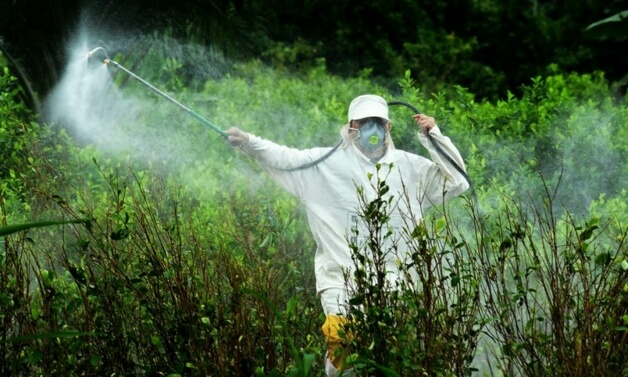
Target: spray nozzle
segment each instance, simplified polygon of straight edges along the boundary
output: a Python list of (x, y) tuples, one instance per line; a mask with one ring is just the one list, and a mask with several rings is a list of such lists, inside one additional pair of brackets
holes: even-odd
[(93, 66), (95, 66), (95, 64), (102, 63), (106, 65), (109, 64), (110, 60), (106, 51), (103, 47), (97, 47), (87, 53), (87, 57), (88, 65)]

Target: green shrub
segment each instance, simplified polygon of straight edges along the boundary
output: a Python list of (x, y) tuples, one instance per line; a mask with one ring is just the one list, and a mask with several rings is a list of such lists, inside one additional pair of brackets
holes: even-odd
[[(469, 261), (474, 255), (454, 228), (449, 218), (447, 206), (434, 210), (426, 219), (414, 220), (415, 214), (406, 213), (401, 215), (413, 219), (405, 221), (402, 237), (409, 240), (409, 250), (399, 250), (388, 227), (395, 203), (409, 199), (385, 195), (389, 190), (385, 180), (387, 173), (380, 168), (371, 181), (377, 197), (369, 201), (362, 188), (357, 190), (360, 200), (358, 215), (365, 224), (362, 235), (358, 229), (350, 236), (367, 240), (364, 246), (350, 243), (354, 272), (347, 277), (355, 280), (347, 286), (351, 297), (347, 309), (349, 322), (343, 326), (344, 334), (354, 334), (345, 340), (349, 355), (347, 363), (357, 375), (393, 375), (469, 376), (476, 370), (472, 365), (480, 333), (483, 326), (480, 307), (481, 294), (479, 288), (482, 277)], [(394, 258), (400, 266), (400, 275), (391, 282), (386, 260)]]
[[(133, 81), (117, 76), (107, 95), (108, 138), (75, 141), (73, 129), (38, 124), (15, 97), (16, 83), (5, 70), (0, 80), (0, 224), (53, 219), (66, 220), (90, 219), (88, 224), (28, 230), (3, 237), (0, 246), (0, 373), (8, 375), (109, 375), (113, 373), (128, 375), (321, 375), (323, 343), (319, 328), (324, 320), (314, 290), (313, 260), (314, 246), (302, 209), (265, 176), (254, 162), (237, 153), (209, 129)], [(484, 374), (577, 375), (587, 368), (600, 372), (626, 371), (619, 352), (625, 353), (625, 243), (628, 110), (613, 101), (603, 75), (557, 75), (532, 79), (520, 99), (512, 94), (498, 102), (476, 101), (474, 94), (458, 86), (431, 93), (407, 71), (394, 90), (370, 80), (367, 72), (347, 80), (332, 75), (320, 63), (302, 75), (287, 75), (256, 62), (238, 64), (194, 88), (180, 86), (184, 51), (160, 60), (157, 45), (149, 62), (137, 61), (132, 68), (177, 93), (176, 97), (223, 128), (235, 125), (269, 139), (295, 147), (332, 146), (339, 138), (338, 130), (346, 121), (346, 106), (356, 95), (368, 92), (410, 102), (435, 120), (461, 151), (475, 190), (456, 203), (470, 205), (469, 213), (460, 205), (431, 213), (421, 227), (407, 230), (417, 242), (417, 266), (435, 265), (435, 270), (419, 269), (424, 290), (398, 289), (398, 295), (383, 297), (355, 322), (369, 330), (351, 348), (361, 372), (432, 373), (436, 375), (465, 375), (477, 368)], [(391, 107), (395, 146), (423, 154), (408, 108)], [(444, 254), (456, 261), (452, 270), (439, 263)], [(210, 59), (191, 45), (185, 51)], [(127, 100), (123, 109), (117, 107), (116, 96)], [(377, 211), (364, 215), (377, 219)]]
[(505, 375), (540, 376), (621, 376), (628, 372), (628, 363), (625, 357), (628, 345), (628, 335), (626, 331), (626, 306), (628, 302), (628, 273), (626, 238), (628, 230), (625, 224), (612, 217), (580, 219), (567, 211), (554, 212), (554, 187), (547, 187), (545, 205), (539, 205), (523, 200), (503, 197), (507, 203), (502, 211), (492, 214), (482, 234), (475, 236), (481, 240), (473, 269), (486, 276), (481, 285), (483, 316), (488, 323), (485, 331), (489, 339), (485, 346), (488, 351), (498, 355), (498, 361), (494, 367)]

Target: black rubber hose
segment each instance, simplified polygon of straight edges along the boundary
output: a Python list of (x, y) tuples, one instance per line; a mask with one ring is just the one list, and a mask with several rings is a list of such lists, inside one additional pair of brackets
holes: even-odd
[[(458, 165), (448, 153), (446, 153), (428, 132), (427, 137), (431, 143), (435, 148), (440, 155), (444, 158), (466, 179), (470, 186), (472, 186), (470, 179), (467, 174), (462, 167)], [(387, 105), (402, 105), (407, 107), (411, 109), (416, 114), (421, 114), (418, 108), (406, 102), (402, 101), (390, 101)]]
[[(479, 223), (483, 238), (488, 238), (485, 223), (484, 216), (481, 210), (475, 189), (468, 175), (453, 159), (448, 153), (446, 153), (428, 132), (427, 136), (432, 145), (434, 146), (438, 153), (454, 166), (454, 167), (466, 180), (469, 185), (472, 200), (478, 215)], [(404, 101), (390, 101), (387, 105), (402, 105), (411, 109), (416, 115), (421, 113), (418, 108)], [(488, 254), (489, 250), (482, 240), (481, 245), (482, 249)]]

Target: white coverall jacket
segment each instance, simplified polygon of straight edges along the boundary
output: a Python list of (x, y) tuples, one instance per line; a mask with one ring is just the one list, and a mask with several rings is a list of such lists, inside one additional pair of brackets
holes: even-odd
[[(305, 207), (311, 231), (317, 246), (315, 258), (315, 271), (318, 294), (328, 289), (346, 289), (343, 269), (352, 270), (354, 266), (348, 241), (355, 232), (350, 231), (361, 223), (358, 211), (360, 204), (356, 187), (362, 187), (369, 202), (377, 196), (374, 187), (378, 177), (385, 180), (390, 189), (385, 198), (394, 195), (393, 201), (398, 204), (388, 225), (398, 229), (416, 224), (427, 208), (459, 195), (469, 188), (467, 180), (444, 158), (440, 156), (427, 137), (419, 133), (420, 143), (428, 149), (432, 160), (394, 148), (388, 132), (388, 147), (384, 156), (377, 162), (381, 166), (378, 175), (375, 164), (356, 147), (345, 126), (342, 130), (343, 144), (326, 159), (314, 166), (300, 170), (285, 171), (315, 160), (327, 153), (331, 148), (316, 148), (300, 150), (283, 146), (250, 134), (248, 143), (242, 146), (244, 152), (252, 156), (270, 173), (271, 177), (289, 192), (297, 197)], [(438, 127), (433, 127), (429, 133), (438, 144), (461, 168), (465, 169), (462, 157), (449, 138), (442, 135)], [(396, 279), (398, 270), (396, 258), (392, 258), (386, 265), (392, 282)], [(398, 251), (404, 252), (405, 243), (401, 235), (397, 235)]]

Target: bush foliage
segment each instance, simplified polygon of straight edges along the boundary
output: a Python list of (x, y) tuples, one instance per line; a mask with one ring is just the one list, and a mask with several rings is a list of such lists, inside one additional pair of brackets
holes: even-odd
[[(0, 375), (125, 375), (238, 376), (321, 375), (324, 343), (319, 329), (324, 319), (316, 296), (313, 269), (314, 245), (303, 213), (295, 200), (276, 187), (251, 160), (233, 150), (214, 133), (118, 71), (102, 99), (109, 107), (97, 116), (113, 118), (94, 138), (67, 124), (41, 124), (21, 105), (16, 81), (5, 68), (0, 79), (0, 226), (46, 220), (81, 221), (8, 233), (0, 245)], [(493, 375), (558, 376), (625, 375), (628, 371), (628, 294), (627, 203), (628, 105), (616, 102), (603, 74), (558, 74), (531, 79), (521, 93), (496, 102), (476, 101), (473, 94), (459, 86), (431, 94), (406, 72), (392, 90), (361, 76), (345, 79), (329, 74), (323, 63), (303, 75), (288, 75), (255, 62), (234, 65), (229, 73), (191, 89), (179, 83), (176, 56), (164, 62), (152, 58), (138, 73), (177, 93), (179, 99), (224, 128), (234, 125), (277, 142), (302, 148), (335, 144), (351, 98), (367, 92), (415, 104), (422, 112), (435, 116), (444, 133), (452, 138), (464, 156), (474, 189), (466, 195), (430, 212), (420, 227), (406, 230), (416, 239), (414, 266), (422, 284), (394, 291), (372, 289), (370, 278), (358, 282), (354, 316), (353, 329), (367, 335), (351, 340), (352, 362), (358, 375)], [(391, 107), (395, 147), (423, 154), (407, 109)], [(364, 218), (384, 220), (386, 207), (364, 205)], [(356, 264), (367, 265), (372, 262), (355, 249)], [(121, 96), (126, 101), (123, 112), (116, 107)], [(117, 56), (124, 65), (133, 57)]]

